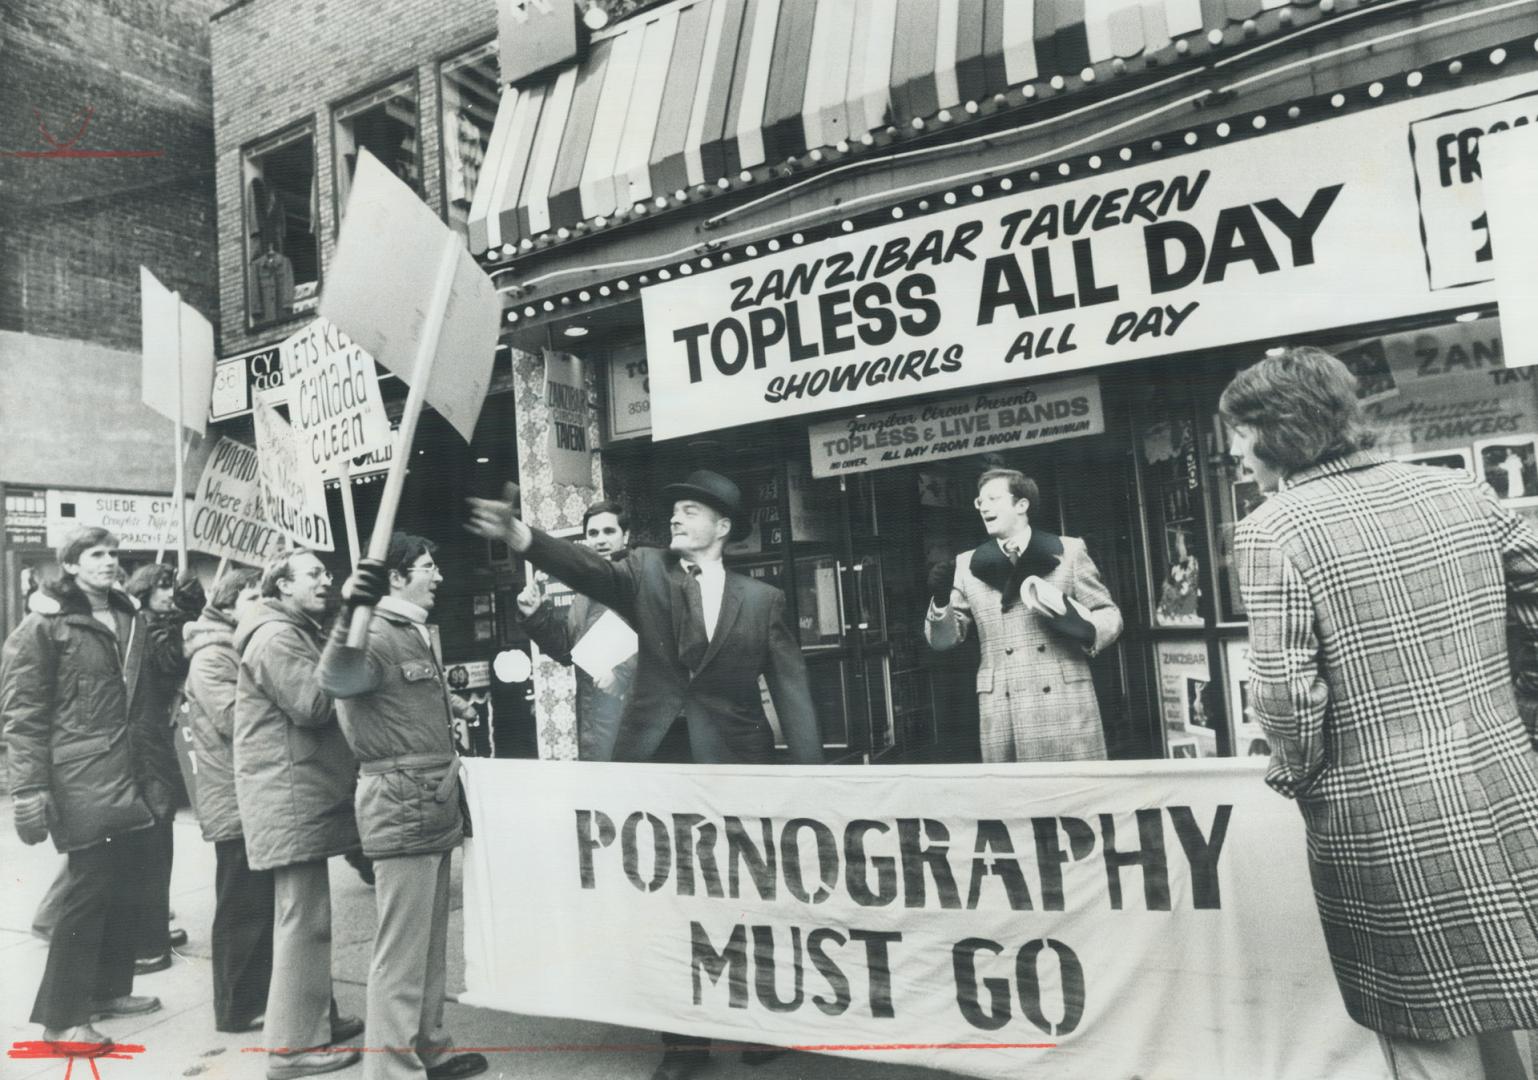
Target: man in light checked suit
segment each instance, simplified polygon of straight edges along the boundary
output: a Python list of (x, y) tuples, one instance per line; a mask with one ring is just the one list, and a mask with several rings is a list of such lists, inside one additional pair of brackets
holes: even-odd
[[(982, 655), (977, 677), (982, 758), (985, 762), (1097, 760), (1106, 759), (1103, 729), (1088, 660), (1113, 643), (1121, 633), (1123, 620), (1082, 540), (1058, 536), (1030, 525), (1027, 512), (1039, 496), (1036, 483), (1017, 470), (991, 469), (979, 476), (976, 505), (990, 538), (977, 548), (930, 570), (931, 605), (925, 624), (925, 639), (940, 652), (962, 643), (975, 626)], [(1062, 611), (1053, 610), (1053, 589), (1032, 590), (1022, 599), (1021, 586), (1028, 578), (1040, 578), (1060, 592)]]

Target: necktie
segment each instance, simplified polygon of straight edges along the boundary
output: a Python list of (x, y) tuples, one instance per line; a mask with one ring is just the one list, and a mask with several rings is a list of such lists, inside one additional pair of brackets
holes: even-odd
[(697, 671), (702, 663), (709, 644), (707, 635), (700, 578), (701, 570), (696, 564), (683, 563), (686, 574), (683, 588), (688, 605), (688, 617), (682, 630), (679, 643), (679, 656), (691, 672)]

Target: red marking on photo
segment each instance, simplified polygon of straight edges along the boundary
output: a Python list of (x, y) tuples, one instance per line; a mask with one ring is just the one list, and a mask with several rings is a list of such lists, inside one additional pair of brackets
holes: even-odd
[(134, 1044), (105, 1044), (82, 1042), (58, 1042), (42, 1040), (14, 1042), (8, 1052), (8, 1057), (21, 1060), (64, 1060), (66, 1064), (64, 1080), (71, 1080), (76, 1060), (84, 1060), (89, 1067), (93, 1080), (101, 1080), (101, 1074), (96, 1063), (99, 1059), (131, 1060), (136, 1055), (144, 1052), (145, 1046)]
[(77, 129), (71, 137), (61, 140), (52, 133), (36, 108), (32, 110), (36, 120), (41, 141), (50, 146), (49, 150), (18, 151), (0, 150), (0, 156), (28, 159), (73, 158), (139, 158), (163, 156), (164, 150), (98, 150), (79, 148), (75, 145), (84, 137), (94, 117), (94, 107), (87, 106), (70, 117), (72, 121), (78, 121)]
[[(1057, 1043), (946, 1043), (911, 1043), (791, 1044), (781, 1049), (808, 1052), (861, 1052), (947, 1050), (1045, 1050), (1057, 1048)], [(454, 1046), (447, 1049), (451, 1053), (512, 1054), (557, 1053), (657, 1053), (666, 1048), (659, 1042), (612, 1044), (535, 1044), (492, 1046)], [(308, 1052), (359, 1053), (414, 1053), (414, 1047), (325, 1046)], [(716, 1051), (731, 1052), (762, 1049), (764, 1044), (714, 1041), (708, 1046), (698, 1048), (700, 1052)], [(292, 1048), (241, 1047), (243, 1053), (296, 1053)], [(672, 1048), (690, 1053), (690, 1046)]]

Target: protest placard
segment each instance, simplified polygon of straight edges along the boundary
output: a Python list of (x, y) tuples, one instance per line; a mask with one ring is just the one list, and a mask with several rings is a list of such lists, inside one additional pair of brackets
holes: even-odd
[[(399, 504), (418, 417), (428, 403), (469, 443), (488, 390), (501, 315), (501, 300), (494, 284), (467, 251), (459, 234), (444, 225), (410, 188), (365, 150), (360, 152), (331, 278), (322, 296), (321, 313), (351, 335), (385, 366), (408, 382), (409, 390), (401, 412), (397, 453), (387, 476), (370, 537), (368, 558), (383, 561)], [(371, 606), (354, 606), (348, 643), (360, 648), (366, 639)]]
[(380, 395), (377, 371), (372, 356), (327, 319), (321, 318), (284, 340), (280, 347), (289, 416), (307, 465), (325, 476), (335, 476), (343, 462), (388, 448), (392, 441), (390, 423)]
[(265, 519), (263, 508), (258, 457), (255, 449), (225, 436), (216, 444), (209, 456), (197, 484), (189, 522), (188, 547), (240, 563), (263, 566), (286, 546), (285, 534)]
[(335, 550), (321, 475), (306, 466), (292, 428), (271, 403), (259, 398), (252, 412), (256, 433), (261, 494), (265, 518), (296, 543), (304, 547), (322, 551)]
[(461, 236), (448, 228), (414, 192), (366, 150), (360, 153), (334, 261), (320, 303), (320, 314), (338, 326), (388, 370), (412, 382), (419, 353), (425, 345), (430, 365), (424, 399), (469, 442), (488, 390), (501, 316), (501, 301), (493, 283), (464, 246)]

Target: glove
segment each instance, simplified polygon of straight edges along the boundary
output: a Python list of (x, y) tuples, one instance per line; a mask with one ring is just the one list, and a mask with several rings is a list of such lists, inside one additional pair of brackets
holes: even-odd
[(206, 604), (205, 592), (197, 576), (189, 570), (183, 573), (176, 582), (173, 593), (173, 602), (180, 611), (194, 615), (201, 613)]
[(942, 608), (950, 605), (955, 572), (954, 562), (946, 561), (931, 565), (928, 571), (928, 591), (936, 606)]
[(1069, 597), (1066, 603), (1066, 611), (1060, 615), (1048, 611), (1044, 612), (1038, 611), (1044, 621), (1052, 631), (1079, 643), (1087, 648), (1093, 647), (1096, 637), (1095, 627), (1084, 615), (1082, 607)]
[(51, 794), (46, 790), (40, 789), (16, 795), (13, 800), (13, 813), (15, 828), (18, 836), (27, 845), (35, 845), (47, 839), (49, 831), (48, 820), (52, 813)]
[(358, 874), (361, 880), (368, 886), (374, 886), (376, 882), (373, 862), (374, 861), (360, 851), (352, 851), (344, 854), (344, 859)]
[(352, 607), (373, 607), (389, 591), (388, 574), (382, 561), (369, 558), (362, 558), (343, 586), (341, 595), (344, 601)]

